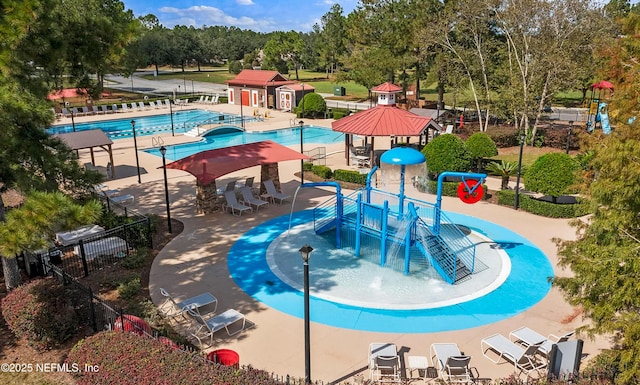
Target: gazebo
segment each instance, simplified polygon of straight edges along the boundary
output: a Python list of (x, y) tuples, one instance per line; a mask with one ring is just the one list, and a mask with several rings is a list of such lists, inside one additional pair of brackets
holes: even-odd
[(110, 167), (107, 167), (107, 173), (111, 173), (108, 177), (115, 179), (115, 168), (112, 149), (113, 142), (107, 136), (103, 131), (99, 129), (94, 130), (88, 130), (52, 135), (55, 137), (66, 143), (72, 150), (90, 149), (91, 161), (91, 165), (95, 167), (94, 147), (98, 147), (101, 148), (108, 153)]
[(261, 182), (269, 179), (273, 180), (274, 184), (279, 188), (279, 179), (278, 162), (292, 160), (301, 160), (309, 159), (309, 157), (272, 141), (267, 140), (259, 142), (240, 145), (204, 151), (167, 164), (165, 167), (186, 171), (196, 177), (196, 209), (198, 213), (205, 213), (214, 211), (220, 205), (216, 183), (216, 179), (232, 172), (251, 167), (261, 165)]
[(402, 91), (401, 87), (388, 82), (371, 89), (372, 93), (378, 93), (378, 102), (377, 106), (340, 119), (332, 123), (332, 130), (348, 134), (345, 139), (345, 156), (349, 165), (349, 152), (353, 142), (353, 135), (372, 137), (370, 158), (373, 159), (374, 136), (390, 136), (411, 137), (424, 135), (429, 128), (439, 131), (441, 127), (429, 117), (423, 117), (397, 107), (395, 101), (395, 95)]

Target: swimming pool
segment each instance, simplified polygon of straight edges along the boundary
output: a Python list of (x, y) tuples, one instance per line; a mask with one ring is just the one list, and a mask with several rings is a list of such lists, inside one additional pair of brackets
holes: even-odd
[[(235, 124), (240, 125), (240, 119), (239, 115), (231, 114), (226, 114), (213, 111), (193, 109), (164, 114), (148, 116), (132, 117), (120, 119), (96, 121), (83, 123), (75, 123), (75, 131), (79, 131), (99, 129), (106, 133), (108, 137), (112, 139), (127, 138), (133, 136), (131, 121), (135, 121), (136, 135), (140, 136), (151, 135), (155, 135), (161, 133), (171, 132), (172, 124), (175, 133), (184, 133), (199, 125), (211, 123), (222, 124)], [(68, 125), (53, 125), (46, 131), (50, 134), (57, 134), (74, 132), (74, 125), (66, 124)], [(244, 117), (245, 122), (254, 120), (254, 117)]]
[[(178, 160), (197, 153), (208, 150), (221, 148), (248, 143), (253, 143), (266, 140), (270, 140), (285, 146), (299, 145), (300, 141), (300, 127), (294, 127), (275, 130), (258, 132), (243, 132), (235, 130), (229, 130), (225, 133), (215, 134), (204, 136), (202, 141), (171, 146), (167, 146), (166, 158), (172, 161)], [(327, 128), (317, 126), (305, 125), (303, 129), (303, 140), (305, 144), (328, 144), (342, 142), (344, 141), (344, 134), (335, 132)], [(160, 157), (159, 149), (149, 149), (144, 151)], [(224, 131), (224, 126), (217, 130), (217, 132)]]

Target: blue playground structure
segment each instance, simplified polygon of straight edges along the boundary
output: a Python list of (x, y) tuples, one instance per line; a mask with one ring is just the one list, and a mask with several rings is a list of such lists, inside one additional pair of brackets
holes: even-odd
[(406, 276), (432, 266), (447, 283), (455, 284), (471, 277), (476, 267), (475, 243), (468, 237), (468, 230), (451, 222), (441, 209), (442, 197), (442, 186), (445, 178), (462, 180), (458, 190), (461, 200), (471, 203), (479, 200), (482, 196), (485, 174), (446, 172), (439, 174), (435, 204), (404, 196), (405, 171), (407, 166), (424, 166), (425, 158), (419, 151), (410, 148), (398, 147), (382, 153), (380, 170), (384, 174), (386, 165), (392, 165), (395, 171), (399, 165), (399, 192), (396, 194), (373, 187), (372, 180), (379, 167), (373, 167), (368, 174), (365, 187), (354, 192), (348, 196), (343, 196), (339, 183), (331, 182), (303, 183), (301, 187), (331, 186), (336, 188), (336, 196), (314, 208), (314, 229), (317, 235), (335, 231), (336, 248), (352, 247), (356, 255), (375, 259), (380, 265), (401, 270)]

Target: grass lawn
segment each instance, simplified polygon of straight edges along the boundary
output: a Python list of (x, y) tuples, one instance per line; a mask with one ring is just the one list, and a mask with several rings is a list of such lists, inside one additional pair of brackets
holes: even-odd
[[(525, 167), (530, 165), (541, 156), (548, 153), (555, 152), (564, 152), (561, 150), (548, 147), (537, 147), (525, 146), (523, 149), (523, 154), (522, 163)], [(519, 145), (514, 147), (502, 148), (499, 149), (499, 155), (491, 158), (491, 159), (499, 161), (502, 160), (509, 161), (517, 163), (519, 158)]]

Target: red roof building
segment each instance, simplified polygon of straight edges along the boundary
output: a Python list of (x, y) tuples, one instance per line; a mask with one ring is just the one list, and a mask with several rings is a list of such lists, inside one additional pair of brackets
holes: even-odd
[(226, 82), (228, 85), (228, 103), (256, 108), (273, 108), (283, 110), (290, 110), (295, 106), (305, 93), (314, 92), (314, 88), (309, 85), (305, 85), (288, 79), (277, 71), (263, 70), (243, 70), (233, 79)]

